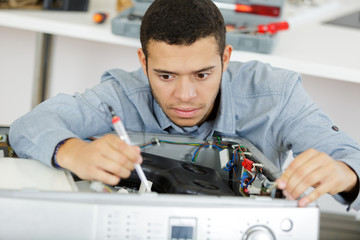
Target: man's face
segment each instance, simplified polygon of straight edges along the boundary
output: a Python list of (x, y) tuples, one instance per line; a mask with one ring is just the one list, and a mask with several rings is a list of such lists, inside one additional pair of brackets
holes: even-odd
[(209, 37), (198, 40), (191, 45), (170, 45), (164, 42), (156, 41), (150, 41), (148, 45), (148, 52), (147, 67), (145, 56), (140, 48), (138, 53), (143, 69), (149, 80), (153, 95), (160, 106), (171, 121), (181, 127), (198, 125), (205, 121), (213, 109), (215, 99), (219, 91), (222, 73), (226, 70), (231, 53), (231, 46), (226, 46), (224, 56), (219, 56), (218, 46), (214, 37)]

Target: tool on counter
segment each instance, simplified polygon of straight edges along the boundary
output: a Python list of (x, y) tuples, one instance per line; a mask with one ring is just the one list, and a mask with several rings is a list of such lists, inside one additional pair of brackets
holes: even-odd
[(255, 26), (244, 26), (236, 28), (234, 27), (227, 27), (227, 31), (229, 32), (236, 33), (258, 33), (262, 34), (266, 33), (273, 34), (277, 33), (278, 31), (285, 30), (289, 29), (289, 23), (285, 21), (281, 22), (277, 22), (266, 24), (262, 24)]
[[(130, 139), (120, 118), (121, 117), (116, 116), (114, 111), (112, 107), (110, 106), (108, 106), (110, 112), (112, 116), (112, 123), (116, 132), (120, 138), (124, 141), (129, 145), (131, 145), (131, 143)], [(151, 192), (151, 188), (150, 187), (147, 179), (141, 167), (137, 162), (135, 165), (135, 167), (136, 171), (141, 181), (141, 183), (145, 185), (147, 191), (150, 192)]]
[(134, 11), (130, 13), (127, 18), (129, 19), (127, 20), (133, 21), (137, 21), (135, 20), (141, 21), (143, 17), (144, 14), (140, 12), (138, 12)]
[(214, 2), (215, 5), (220, 9), (224, 9), (233, 10), (240, 13), (248, 13), (252, 14), (268, 16), (277, 17), (280, 15), (280, 7), (268, 6), (264, 5), (250, 4), (252, 5), (240, 4), (236, 4), (226, 3)]
[(108, 16), (108, 14), (103, 12), (97, 12), (93, 14), (93, 21), (96, 23), (100, 24), (105, 22)]

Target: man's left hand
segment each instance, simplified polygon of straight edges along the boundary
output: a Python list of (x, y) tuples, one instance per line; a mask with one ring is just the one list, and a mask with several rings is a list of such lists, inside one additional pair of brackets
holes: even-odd
[(335, 160), (326, 154), (313, 149), (309, 149), (296, 157), (285, 171), (281, 177), (277, 180), (278, 188), (283, 190), (283, 194), (290, 200), (295, 200), (301, 195), (310, 187), (316, 188), (309, 194), (298, 201), (298, 206), (303, 207), (319, 198), (326, 193), (332, 194), (333, 195), (342, 192), (348, 192), (354, 189), (358, 180), (356, 174), (349, 166), (342, 162)]

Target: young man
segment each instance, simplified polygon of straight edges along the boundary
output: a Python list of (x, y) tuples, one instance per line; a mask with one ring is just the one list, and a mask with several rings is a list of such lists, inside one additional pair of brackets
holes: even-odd
[(289, 199), (296, 199), (310, 187), (316, 187), (311, 193), (298, 201), (299, 206), (304, 206), (326, 193), (333, 194), (338, 201), (349, 204), (355, 209), (360, 209), (359, 185), (360, 161), (360, 146), (336, 128), (329, 118), (313, 103), (302, 87), (300, 76), (294, 72), (274, 68), (258, 62), (240, 63), (229, 63), (233, 47), (225, 44), (225, 26), (220, 12), (211, 0), (156, 0), (149, 8), (143, 18), (141, 29), (141, 40), (142, 48), (137, 51), (142, 69), (130, 73), (115, 69), (105, 73), (100, 84), (82, 94), (69, 95), (59, 95), (46, 101), (24, 116), (13, 123), (10, 130), (10, 140), (12, 146), (20, 157), (38, 159), (48, 165), (57, 165), (73, 172), (81, 178), (99, 180), (108, 184), (117, 184), (120, 178), (126, 178), (134, 168), (134, 163), (141, 163), (140, 148), (128, 145), (113, 134), (108, 134), (90, 143), (80, 140), (95, 135), (102, 135), (112, 131), (111, 116), (106, 105), (112, 106), (129, 131), (142, 132), (187, 134), (204, 140), (210, 138), (214, 133), (224, 136), (240, 136), (248, 139), (281, 169), (290, 148), (296, 157), (278, 181), (278, 186)]

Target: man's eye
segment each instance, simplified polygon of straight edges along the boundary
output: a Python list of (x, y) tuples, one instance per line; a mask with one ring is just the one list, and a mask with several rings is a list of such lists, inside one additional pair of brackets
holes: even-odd
[(204, 79), (210, 74), (204, 73), (199, 73), (196, 75), (198, 79)]
[(169, 80), (173, 77), (170, 75), (160, 75), (160, 79), (161, 78), (164, 80)]

